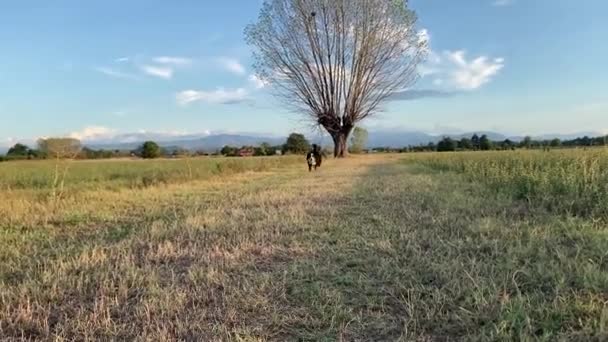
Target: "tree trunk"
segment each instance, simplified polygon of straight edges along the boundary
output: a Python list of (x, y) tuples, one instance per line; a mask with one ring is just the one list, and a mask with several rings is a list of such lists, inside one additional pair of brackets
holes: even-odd
[(344, 129), (339, 132), (332, 135), (334, 143), (334, 158), (343, 158), (348, 156), (348, 137), (351, 129)]

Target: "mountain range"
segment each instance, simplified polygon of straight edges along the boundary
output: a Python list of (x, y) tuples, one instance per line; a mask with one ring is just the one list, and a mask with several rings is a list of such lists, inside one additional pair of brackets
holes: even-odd
[(274, 145), (284, 144), (286, 137), (259, 136), (234, 134), (223, 134), (199, 136), (193, 135), (174, 137), (171, 139), (167, 137), (155, 136), (150, 133), (142, 135), (138, 134), (132, 134), (114, 137), (110, 139), (85, 142), (84, 145), (94, 149), (108, 149), (131, 150), (135, 149), (141, 145), (144, 141), (151, 140), (157, 142), (160, 146), (165, 147), (181, 148), (191, 150), (195, 150), (214, 151), (220, 149), (224, 146), (257, 146), (264, 142)]
[[(144, 141), (153, 140), (163, 147), (172, 149), (181, 148), (192, 150), (215, 151), (227, 145), (232, 146), (256, 146), (264, 142), (274, 145), (280, 145), (285, 142), (286, 137), (250, 134), (203, 134), (181, 135), (177, 136), (168, 134), (147, 133), (135, 133), (121, 134), (110, 137), (82, 141), (84, 146), (94, 149), (133, 150), (140, 146)], [(507, 139), (517, 142), (522, 140), (524, 136), (509, 136), (496, 132), (486, 131), (452, 134), (430, 134), (419, 131), (391, 130), (369, 130), (367, 147), (400, 147), (427, 144), (431, 142), (437, 142), (446, 136), (456, 139), (466, 137), (470, 138), (473, 134), (481, 135), (486, 134), (492, 141), (501, 141)], [(593, 137), (603, 135), (598, 132), (582, 132), (571, 134), (546, 134), (532, 137), (535, 139), (549, 139), (558, 138), (562, 140), (572, 139), (585, 136)], [(325, 135), (321, 138), (309, 139), (314, 143), (324, 146), (332, 146), (332, 142), (329, 136)], [(0, 153), (4, 154), (8, 150), (8, 146), (0, 147)]]

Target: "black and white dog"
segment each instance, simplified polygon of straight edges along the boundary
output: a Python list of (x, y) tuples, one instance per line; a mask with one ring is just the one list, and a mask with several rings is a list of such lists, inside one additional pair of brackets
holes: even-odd
[(316, 144), (312, 144), (312, 151), (311, 151), (306, 155), (307, 165), (308, 163), (309, 173), (314, 167), (315, 171), (319, 166), (320, 168), (322, 161), (322, 156), (319, 150), (319, 148)]

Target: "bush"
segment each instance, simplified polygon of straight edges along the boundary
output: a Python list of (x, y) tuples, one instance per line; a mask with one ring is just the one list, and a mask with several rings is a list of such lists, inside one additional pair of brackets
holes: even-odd
[(157, 158), (161, 156), (161, 150), (158, 144), (152, 141), (146, 141), (141, 147), (141, 157), (146, 159), (150, 159)]

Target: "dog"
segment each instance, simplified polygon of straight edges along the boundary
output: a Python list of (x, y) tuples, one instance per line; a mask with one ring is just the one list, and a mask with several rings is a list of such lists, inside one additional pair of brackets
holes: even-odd
[(307, 163), (310, 173), (313, 169), (315, 170), (319, 167), (321, 166), (322, 160), (322, 156), (317, 145), (313, 144), (312, 147), (312, 151), (309, 152), (306, 156)]

